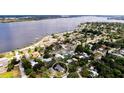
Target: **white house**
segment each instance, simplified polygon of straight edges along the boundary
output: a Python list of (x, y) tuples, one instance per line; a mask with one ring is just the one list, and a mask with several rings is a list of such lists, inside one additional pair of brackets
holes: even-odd
[(9, 60), (6, 58), (0, 58), (0, 73), (2, 73), (6, 72), (7, 68), (6, 67), (8, 64)]
[(64, 59), (64, 56), (60, 54), (56, 54), (55, 56), (56, 58), (60, 58)]

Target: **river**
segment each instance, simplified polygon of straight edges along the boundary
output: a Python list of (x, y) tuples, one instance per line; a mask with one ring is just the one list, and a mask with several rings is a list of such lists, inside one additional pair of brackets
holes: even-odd
[(33, 42), (34, 42), (39, 39), (49, 34), (61, 32), (70, 31), (74, 29), (79, 24), (85, 22), (124, 22), (124, 21), (120, 20), (107, 20), (107, 17), (103, 17), (89, 16), (83, 16), (81, 17), (65, 18), (49, 19), (42, 20), (36, 21), (19, 22), (7, 23), (0, 23), (0, 53), (14, 50), (15, 49), (24, 47), (29, 45)]

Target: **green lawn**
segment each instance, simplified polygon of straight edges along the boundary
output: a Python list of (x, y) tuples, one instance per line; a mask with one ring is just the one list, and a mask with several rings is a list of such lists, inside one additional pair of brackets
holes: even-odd
[(14, 76), (12, 71), (10, 72), (6, 72), (2, 74), (0, 74), (0, 78), (13, 78)]
[(9, 72), (7, 72), (0, 74), (0, 78), (19, 78), (20, 76), (20, 74), (19, 67), (17, 66), (13, 68), (15, 69)]

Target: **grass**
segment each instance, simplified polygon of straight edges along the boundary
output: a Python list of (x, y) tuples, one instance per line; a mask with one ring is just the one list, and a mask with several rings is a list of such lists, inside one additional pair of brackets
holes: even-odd
[(8, 58), (12, 58), (14, 55), (12, 53), (8, 53), (4, 55), (6, 56), (4, 57)]
[(16, 66), (13, 68), (15, 69), (9, 72), (7, 72), (0, 74), (0, 78), (19, 78), (20, 77), (20, 73), (19, 68), (20, 67)]
[(13, 77), (13, 72), (12, 71), (10, 72), (6, 72), (2, 74), (0, 74), (0, 78), (13, 78), (14, 76)]

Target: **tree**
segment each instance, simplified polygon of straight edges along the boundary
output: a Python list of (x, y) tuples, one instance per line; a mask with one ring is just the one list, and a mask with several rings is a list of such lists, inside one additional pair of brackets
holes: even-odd
[(27, 75), (28, 75), (33, 72), (33, 69), (29, 68), (27, 69), (25, 69), (26, 76)]
[(115, 77), (117, 77), (118, 78), (122, 76), (122, 75), (121, 71), (117, 69), (113, 69), (114, 78)]
[(29, 69), (30, 68), (31, 70), (32, 66), (31, 64), (27, 59), (23, 58), (22, 59), (22, 65), (24, 68), (25, 69)]
[(50, 51), (45, 51), (44, 54), (43, 58), (50, 58), (51, 56), (49, 52)]
[(119, 64), (120, 65), (124, 66), (124, 58), (122, 57), (116, 57), (115, 62)]
[(83, 46), (81, 45), (77, 45), (76, 50), (75, 48), (75, 52), (76, 52), (78, 53), (83, 52)]
[(113, 78), (114, 76), (113, 71), (112, 73), (112, 68), (107, 64), (101, 61), (102, 62), (96, 62), (94, 66), (95, 66), (95, 68), (99, 74), (99, 77), (109, 78)]
[(41, 69), (42, 65), (43, 64), (37, 63), (39, 64), (35, 64), (33, 67), (33, 69), (36, 73), (37, 72)]
[(35, 58), (34, 61), (44, 65), (44, 63), (41, 59), (37, 58)]
[(83, 52), (88, 53), (86, 54), (91, 54), (92, 52), (89, 45), (87, 45), (89, 44), (85, 45), (85, 47), (83, 47)]
[(46, 47), (45, 50), (47, 52), (49, 52), (53, 49), (54, 45), (55, 44), (51, 44), (51, 45)]
[(38, 46), (36, 47), (35, 47), (34, 51), (36, 51), (40, 52), (44, 49), (42, 47)]
[(81, 45), (77, 45), (77, 48), (76, 46), (75, 52), (79, 53), (84, 52), (88, 54), (91, 54), (92, 52), (89, 45), (87, 44), (83, 47), (82, 43)]
[(21, 61), (17, 61), (14, 57), (8, 65), (7, 68), (8, 68), (7, 71), (10, 71), (15, 67), (13, 66), (17, 64)]
[(82, 59), (81, 58), (78, 62), (78, 65), (81, 67), (85, 66), (88, 62), (88, 60)]
[(7, 69), (7, 71), (11, 71), (14, 67), (14, 64), (10, 64), (12, 63), (8, 64)]
[(15, 65), (19, 63), (21, 61), (17, 61), (16, 58), (14, 58), (10, 61), (12, 62), (10, 63)]

